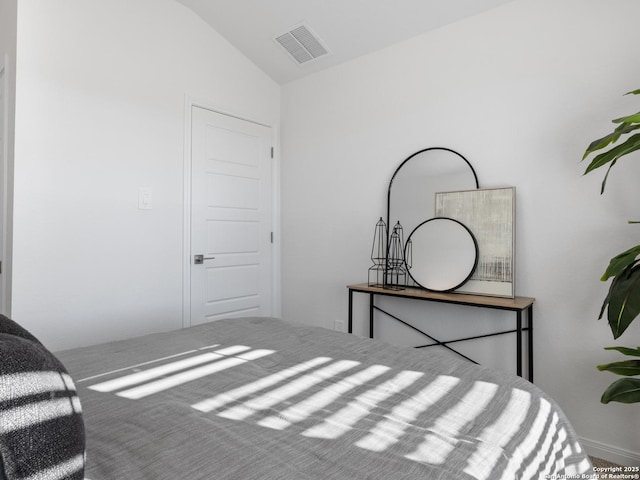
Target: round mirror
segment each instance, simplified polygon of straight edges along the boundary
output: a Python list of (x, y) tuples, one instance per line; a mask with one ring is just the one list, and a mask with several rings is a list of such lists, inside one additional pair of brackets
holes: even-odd
[(410, 232), (423, 222), (435, 216), (435, 193), (440, 192), (477, 189), (479, 186), (476, 174), (470, 163), (460, 154), (452, 150), (441, 147), (434, 147), (419, 151), (407, 158), (395, 171), (389, 185), (388, 194), (387, 225), (389, 229), (399, 221), (405, 232)]
[[(476, 239), (468, 228), (460, 222), (451, 218), (437, 217), (425, 221), (415, 228), (407, 240), (407, 248), (412, 248), (412, 260), (411, 265), (407, 265), (407, 271), (416, 284), (429, 290), (443, 292), (454, 290), (464, 284), (472, 275), (478, 263), (478, 247)], [(405, 257), (409, 256), (405, 250)]]

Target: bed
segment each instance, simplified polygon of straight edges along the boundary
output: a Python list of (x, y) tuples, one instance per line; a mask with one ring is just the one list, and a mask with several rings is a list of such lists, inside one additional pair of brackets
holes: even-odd
[(147, 336), (57, 353), (73, 378), (82, 404), (87, 443), (85, 476), (88, 480), (197, 479), (234, 480), (376, 480), (540, 479), (592, 474), (592, 467), (565, 415), (544, 392), (520, 378), (453, 358), (446, 353), (417, 351), (343, 333), (266, 318), (221, 320), (178, 331)]

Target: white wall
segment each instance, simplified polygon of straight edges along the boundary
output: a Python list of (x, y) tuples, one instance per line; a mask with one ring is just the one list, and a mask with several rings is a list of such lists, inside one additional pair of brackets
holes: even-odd
[[(386, 186), (396, 166), (410, 154), (425, 147), (442, 146), (456, 149), (469, 159), (477, 171), (481, 187), (517, 186), (516, 294), (535, 297), (535, 383), (557, 399), (592, 452), (622, 462), (640, 464), (640, 418), (637, 405), (599, 404), (600, 394), (617, 376), (596, 371), (595, 365), (619, 358), (602, 348), (608, 345), (640, 345), (640, 320), (616, 343), (605, 322), (596, 321), (608, 285), (598, 281), (612, 255), (639, 243), (638, 227), (626, 225), (628, 219), (638, 218), (640, 164), (632, 159), (621, 160), (611, 175), (605, 196), (598, 195), (603, 172), (583, 177), (582, 153), (591, 140), (610, 131), (609, 120), (638, 110), (637, 97), (622, 97), (623, 93), (639, 87), (640, 69), (635, 38), (640, 4), (633, 0), (619, 0), (613, 4), (596, 0), (520, 0), (283, 87), (282, 135), (283, 317), (332, 328), (335, 319), (347, 320), (347, 284), (366, 281), (375, 222), (386, 212)], [(438, 318), (442, 338), (477, 328), (477, 324), (508, 325), (508, 316), (452, 306), (425, 306), (418, 312)], [(494, 340), (468, 347), (483, 363), (513, 371), (513, 340)], [(381, 322), (383, 338), (399, 343), (414, 344), (401, 327)], [(359, 299), (357, 332), (363, 334), (366, 313)], [(408, 314), (417, 315), (416, 309), (404, 307)]]
[[(185, 94), (223, 110), (277, 127), (279, 122), (280, 87), (183, 5), (171, 0), (25, 0), (19, 1), (16, 138), (13, 317), (54, 350), (150, 332), (182, 327), (183, 185)], [(138, 187), (153, 188), (153, 210), (138, 210)]]

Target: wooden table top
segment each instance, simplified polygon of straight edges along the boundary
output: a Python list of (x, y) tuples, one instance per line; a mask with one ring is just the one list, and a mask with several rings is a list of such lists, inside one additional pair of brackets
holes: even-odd
[(415, 287), (405, 287), (401, 290), (374, 286), (369, 286), (368, 283), (347, 285), (347, 289), (359, 292), (418, 299), (428, 300), (467, 305), (471, 305), (512, 310), (523, 310), (528, 308), (535, 302), (535, 298), (517, 296), (514, 298), (509, 298), (493, 296), (475, 295), (462, 293), (448, 292), (437, 292)]

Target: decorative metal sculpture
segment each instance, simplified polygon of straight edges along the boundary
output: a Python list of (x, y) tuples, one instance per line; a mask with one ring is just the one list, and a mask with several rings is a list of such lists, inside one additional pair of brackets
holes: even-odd
[(405, 288), (407, 280), (407, 272), (405, 267), (404, 252), (404, 242), (403, 229), (399, 220), (394, 227), (389, 242), (389, 252), (387, 260), (386, 287), (391, 289), (400, 290)]
[(373, 266), (369, 268), (368, 279), (368, 285), (373, 286), (380, 287), (384, 286), (385, 280), (387, 245), (387, 239), (388, 235), (387, 226), (381, 216), (375, 227), (375, 231), (374, 236), (371, 255), (371, 259), (373, 262)]

